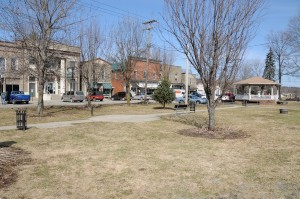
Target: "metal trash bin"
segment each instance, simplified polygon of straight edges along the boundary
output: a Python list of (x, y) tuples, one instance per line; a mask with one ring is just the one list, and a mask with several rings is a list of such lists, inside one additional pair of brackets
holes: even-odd
[(191, 111), (195, 112), (196, 103), (194, 102), (190, 102), (189, 104), (190, 108), (190, 112)]
[(27, 121), (26, 114), (26, 110), (16, 110), (16, 123), (17, 129), (22, 130), (26, 130), (27, 128)]

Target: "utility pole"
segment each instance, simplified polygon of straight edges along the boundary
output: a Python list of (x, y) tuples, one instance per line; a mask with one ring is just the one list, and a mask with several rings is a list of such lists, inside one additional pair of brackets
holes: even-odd
[[(188, 84), (189, 74), (189, 67), (188, 52), (187, 55), (186, 62), (186, 66), (185, 81), (185, 104), (188, 104), (188, 96), (189, 98), (188, 93), (188, 88), (189, 82)], [(187, 53), (189, 49), (189, 48), (187, 45)]]
[(145, 78), (145, 86), (144, 91), (145, 89), (144, 97), (144, 101), (146, 104), (147, 100), (147, 91), (148, 75), (149, 66), (150, 52), (151, 42), (150, 35), (151, 28), (152, 30), (153, 28), (151, 25), (151, 24), (158, 21), (155, 20), (151, 20), (143, 23), (144, 25), (148, 25), (148, 27), (144, 30), (148, 30), (148, 34), (147, 51), (147, 65), (145, 73), (146, 77)]

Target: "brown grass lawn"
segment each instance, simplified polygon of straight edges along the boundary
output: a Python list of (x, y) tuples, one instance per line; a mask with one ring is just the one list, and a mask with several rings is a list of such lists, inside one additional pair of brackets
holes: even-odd
[[(17, 166), (18, 174), (17, 181), (9, 187), (0, 189), (0, 198), (171, 198), (300, 198), (300, 103), (290, 103), (284, 106), (275, 105), (252, 107), (253, 106), (217, 110), (217, 125), (223, 128), (242, 131), (249, 137), (238, 139), (213, 139), (185, 136), (178, 133), (179, 130), (195, 128), (192, 124), (204, 124), (207, 117), (207, 112), (199, 112), (195, 114), (167, 117), (159, 121), (140, 123), (93, 123), (77, 125), (73, 127), (41, 130), (37, 129), (30, 129), (26, 131), (0, 131), (0, 142), (17, 142), (11, 147), (20, 148), (30, 153), (31, 162)], [(173, 112), (169, 110), (154, 109), (150, 106), (139, 106), (134, 107), (114, 106), (96, 110), (96, 114), (115, 114), (121, 112), (129, 114), (141, 114), (157, 112)], [(289, 108), (289, 113), (285, 115), (278, 113), (281, 107)]]

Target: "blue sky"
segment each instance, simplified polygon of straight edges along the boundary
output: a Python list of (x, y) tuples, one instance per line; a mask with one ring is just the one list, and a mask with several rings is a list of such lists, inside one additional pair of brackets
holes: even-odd
[[(81, 2), (85, 2), (85, 8), (90, 10), (90, 14), (94, 16), (96, 15), (95, 19), (100, 20), (102, 26), (110, 26), (125, 16), (129, 15), (134, 18), (139, 18), (142, 22), (148, 20), (155, 19), (161, 22), (161, 15), (163, 7), (163, 0), (81, 0)], [(279, 31), (284, 30), (287, 28), (289, 20), (294, 16), (295, 16), (300, 8), (300, 0), (267, 0), (264, 12), (265, 14), (263, 17), (255, 38), (250, 43), (245, 56), (245, 59), (259, 59), (263, 65), (268, 50), (265, 45), (267, 36), (271, 31)], [(296, 86), (300, 87), (300, 79), (289, 77), (283, 77), (283, 85), (288, 86)], [(155, 31), (153, 31), (152, 42), (162, 48), (167, 45), (162, 40)], [(175, 64), (185, 67), (185, 59), (184, 55), (177, 54)]]

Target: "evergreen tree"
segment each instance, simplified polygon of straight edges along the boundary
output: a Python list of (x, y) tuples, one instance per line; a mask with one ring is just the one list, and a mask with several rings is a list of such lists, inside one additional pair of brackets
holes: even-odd
[(275, 62), (273, 52), (271, 48), (270, 49), (266, 57), (265, 63), (265, 67), (263, 75), (263, 78), (268, 79), (274, 81), (275, 77)]
[(163, 108), (165, 108), (165, 106), (167, 103), (171, 103), (174, 99), (175, 101), (175, 94), (171, 88), (170, 87), (171, 84), (170, 83), (167, 79), (164, 79), (158, 87), (154, 93), (153, 98), (156, 101), (163, 105)]

